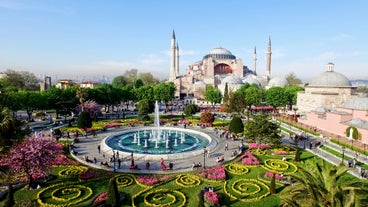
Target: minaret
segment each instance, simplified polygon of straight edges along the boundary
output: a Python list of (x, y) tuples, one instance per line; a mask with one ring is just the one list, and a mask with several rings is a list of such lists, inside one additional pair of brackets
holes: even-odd
[(177, 42), (176, 46), (175, 55), (176, 55), (175, 62), (175, 72), (177, 78), (179, 75), (179, 46)]
[(266, 76), (269, 77), (270, 77), (271, 69), (271, 53), (272, 55), (271, 48), (271, 40), (269, 36), (269, 39), (267, 53), (266, 68)]
[(256, 68), (257, 56), (256, 51), (256, 47), (254, 48), (254, 52), (253, 65), (254, 63), (253, 68), (254, 74), (257, 75)]
[(172, 81), (176, 79), (176, 70), (175, 66), (176, 60), (175, 62), (176, 56), (176, 41), (175, 34), (174, 30), (173, 30), (171, 42), (171, 60), (169, 76), (169, 81)]

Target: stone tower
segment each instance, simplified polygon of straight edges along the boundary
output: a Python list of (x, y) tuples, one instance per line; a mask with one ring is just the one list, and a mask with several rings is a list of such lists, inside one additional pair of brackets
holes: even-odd
[(272, 55), (271, 46), (271, 38), (269, 37), (268, 47), (267, 52), (266, 67), (266, 76), (269, 77), (270, 77), (271, 73), (271, 53)]

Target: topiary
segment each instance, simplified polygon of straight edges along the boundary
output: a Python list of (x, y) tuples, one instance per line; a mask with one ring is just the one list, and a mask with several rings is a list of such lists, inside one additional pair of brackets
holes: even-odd
[(347, 137), (352, 138), (355, 140), (357, 140), (359, 136), (359, 134), (357, 128), (352, 126), (348, 126), (350, 127), (347, 127), (345, 133)]
[(8, 187), (8, 191), (7, 196), (4, 203), (4, 207), (10, 207), (14, 206), (15, 202), (14, 197), (14, 190), (12, 185), (10, 184)]
[(229, 127), (229, 131), (233, 133), (243, 133), (244, 131), (244, 125), (242, 120), (238, 117), (233, 117), (231, 121), (230, 122)]
[(276, 194), (276, 184), (275, 179), (276, 173), (273, 173), (273, 175), (271, 179), (270, 188), (271, 195), (272, 194)]
[(295, 162), (299, 162), (300, 161), (301, 151), (300, 153), (300, 148), (297, 147), (296, 150), (295, 158)]
[(107, 199), (106, 203), (107, 203), (114, 207), (120, 206), (120, 195), (118, 190), (116, 181), (116, 177), (115, 177), (111, 179), (109, 183), (109, 189), (107, 197)]
[(78, 128), (84, 128), (82, 129), (91, 128), (92, 126), (92, 119), (90, 115), (90, 113), (86, 112), (81, 112), (78, 118), (77, 125)]

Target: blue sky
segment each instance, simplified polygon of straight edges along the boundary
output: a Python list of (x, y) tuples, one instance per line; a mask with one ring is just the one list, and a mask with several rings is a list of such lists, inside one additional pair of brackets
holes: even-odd
[(257, 46), (257, 72), (264, 75), (267, 44), (270, 35), (272, 43), (272, 67), (271, 72), (272, 76), (286, 75), (292, 72), (305, 81), (325, 71), (327, 62), (334, 62), (336, 70), (351, 79), (363, 78), (368, 80), (368, 29), (367, 25), (368, 15), (368, 1), (362, 0), (347, 1), (343, 0), (306, 1), (285, 0), (281, 1), (271, 0), (232, 0), (228, 1), (212, 0), (187, 0), (183, 1), (163, 0), (115, 0), (98, 1), (94, 0), (0, 0), (0, 72), (9, 69), (30, 71), (38, 76), (45, 75), (59, 78), (81, 79), (88, 80), (104, 75), (111, 78), (122, 74), (127, 70), (135, 68), (140, 72), (150, 72), (159, 79), (167, 79), (170, 65), (170, 58), (169, 54), (172, 31), (175, 31), (180, 50), (180, 73), (184, 75), (187, 65), (199, 60), (213, 48), (220, 46), (229, 50), (247, 66), (253, 68), (253, 49)]

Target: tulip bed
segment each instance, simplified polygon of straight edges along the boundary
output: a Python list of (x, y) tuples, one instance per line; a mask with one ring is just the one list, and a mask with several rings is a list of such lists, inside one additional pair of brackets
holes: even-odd
[[(270, 179), (264, 179), (265, 173), (273, 173), (282, 174), (286, 176), (296, 172), (298, 168), (292, 161), (283, 161), (276, 155), (272, 155), (272, 149), (262, 149), (257, 157), (260, 163), (259, 165), (249, 165), (243, 164), (241, 160), (228, 163), (211, 168), (201, 169), (190, 172), (177, 174), (171, 173), (160, 175), (128, 174), (115, 174), (119, 191), (124, 194), (126, 198), (123, 202), (121, 206), (133, 206), (137, 207), (150, 206), (158, 207), (161, 206), (196, 206), (200, 201), (197, 195), (203, 189), (209, 185), (213, 187), (221, 205), (230, 205), (235, 207), (242, 206), (267, 206), (271, 204), (276, 207), (280, 203), (278, 194), (271, 196), (269, 187), (270, 183)], [(108, 184), (113, 175), (112, 172), (107, 173), (102, 170), (92, 173), (100, 176), (94, 176), (90, 179), (80, 179), (81, 176), (92, 170), (84, 166), (78, 165), (69, 165), (67, 166), (57, 166), (52, 174), (58, 179), (38, 190), (33, 191), (36, 198), (29, 197), (23, 199), (35, 199), (40, 206), (49, 206), (53, 207), (62, 206), (91, 206), (95, 200), (105, 200), (100, 197), (102, 192), (108, 192)], [(283, 188), (281, 184), (277, 184), (277, 190), (278, 192)], [(22, 194), (29, 191), (24, 189), (16, 192)]]

